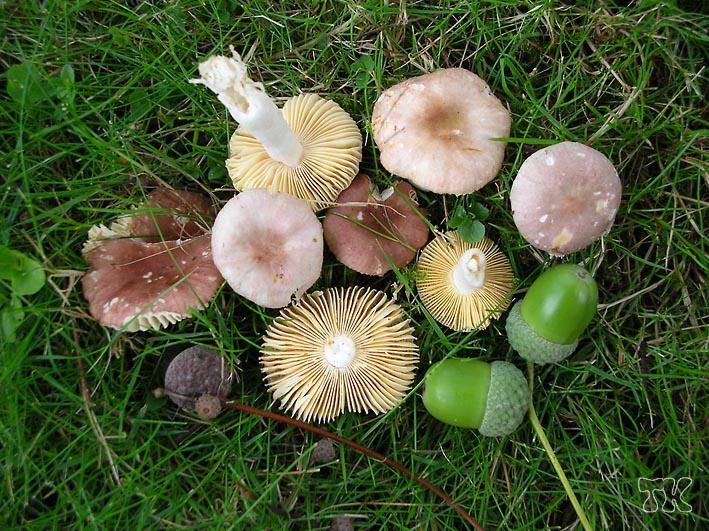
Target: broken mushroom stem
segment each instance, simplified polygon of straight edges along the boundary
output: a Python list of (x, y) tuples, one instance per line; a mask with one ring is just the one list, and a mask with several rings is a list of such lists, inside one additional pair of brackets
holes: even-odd
[(228, 401), (221, 397), (223, 406), (228, 408), (290, 425), (342, 444), (385, 464), (421, 485), (437, 496), (458, 513), (470, 526), (479, 531), (483, 531), (483, 527), (463, 508), (441, 490), (425, 479), (415, 474), (408, 468), (369, 448), (344, 437), (337, 435), (319, 427), (285, 416), (236, 402)]
[(487, 266), (487, 260), (484, 253), (479, 248), (472, 248), (465, 252), (461, 257), (453, 270), (452, 275), (453, 284), (458, 291), (463, 294), (470, 294), (475, 290), (484, 286)]
[(199, 64), (200, 78), (189, 80), (193, 84), (202, 84), (214, 92), (235, 120), (261, 143), (268, 154), (272, 159), (292, 167), (298, 166), (303, 156), (303, 146), (284, 119), (281, 111), (266, 93), (262, 84), (253, 81), (248, 75), (246, 65), (231, 45), (232, 58), (216, 55)]

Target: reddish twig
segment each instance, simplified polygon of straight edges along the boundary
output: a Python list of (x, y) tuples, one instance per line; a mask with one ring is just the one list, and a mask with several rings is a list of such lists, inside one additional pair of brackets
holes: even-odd
[(439, 488), (435, 486), (425, 479), (418, 476), (402, 465), (366, 447), (348, 439), (330, 432), (324, 429), (288, 417), (236, 402), (223, 401), (223, 405), (228, 408), (259, 416), (291, 425), (298, 428), (335, 441), (350, 447), (372, 458), (384, 463), (423, 486), (436, 495), (457, 512), (469, 524), (478, 531), (484, 531), (482, 526), (464, 509), (455, 502)]

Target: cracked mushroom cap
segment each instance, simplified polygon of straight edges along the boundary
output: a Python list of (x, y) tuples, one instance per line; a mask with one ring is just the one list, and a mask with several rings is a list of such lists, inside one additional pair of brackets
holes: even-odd
[(622, 186), (618, 174), (613, 165), (603, 154), (585, 145), (574, 142), (562, 142), (537, 151), (524, 161), (512, 185), (510, 197), (515, 224), (524, 238), (532, 245), (555, 256), (562, 256), (583, 249), (610, 230), (621, 201)]
[(279, 317), (274, 320), (264, 336), (261, 363), (267, 387), (283, 408), (299, 419), (306, 421), (328, 422), (346, 411), (384, 413), (400, 402), (411, 386), (418, 361), (418, 350), (412, 328), (399, 306), (387, 298), (383, 292), (363, 287), (335, 288), (306, 295), (298, 302), (282, 311)]
[(299, 296), (314, 284), (320, 275), (323, 259), (323, 241), (322, 226), (313, 212), (304, 201), (286, 193), (269, 191), (264, 189), (251, 189), (240, 193), (226, 203), (217, 216), (212, 231), (212, 248), (215, 264), (225, 279), (236, 293), (261, 306), (269, 308), (279, 308), (289, 304), (293, 296)]
[(359, 273), (380, 276), (391, 270), (390, 259), (398, 269), (414, 260), (417, 251), (428, 241), (429, 227), (421, 216), (425, 215), (418, 205), (415, 190), (407, 183), (401, 182), (379, 193), (366, 175), (359, 175), (347, 189), (341, 193), (337, 200), (337, 205), (329, 210), (323, 222), (324, 235), (328, 246), (340, 262)]
[(511, 122), (510, 114), (484, 81), (470, 71), (459, 68), (450, 68), (409, 79), (384, 91), (375, 104), (372, 119), (372, 128), (375, 141), (381, 152), (380, 159), (383, 166), (392, 173), (407, 179), (419, 188), (437, 193), (467, 194), (481, 188), (496, 176), (502, 165), (506, 143), (492, 140), (497, 137), (509, 137)]
[(191, 312), (203, 308), (211, 299), (223, 281), (212, 260), (210, 235), (205, 233), (213, 215), (209, 201), (202, 196), (190, 192), (159, 189), (149, 195), (148, 199), (134, 215), (122, 218), (108, 227), (100, 225), (91, 228), (83, 252), (89, 268), (82, 280), (84, 295), (88, 301), (91, 315), (104, 326), (127, 331), (158, 329), (175, 323), (190, 316)]
[(490, 239), (485, 238), (475, 243), (468, 243), (462, 240), (456, 230), (434, 238), (424, 249), (417, 264), (421, 279), (417, 281), (418, 292), (423, 304), (436, 321), (456, 331), (480, 330), (486, 328), (492, 319), (497, 319), (509, 304), (514, 285), (514, 279), (509, 260)]
[(261, 188), (288, 193), (306, 201), (310, 208), (316, 211), (330, 206), (341, 191), (349, 185), (357, 173), (362, 156), (362, 137), (357, 125), (349, 115), (336, 103), (313, 94), (302, 94), (288, 100), (282, 110), (283, 117), (303, 145), (303, 154), (300, 163), (296, 167), (271, 159), (262, 144), (240, 126), (230, 140), (230, 157), (225, 164), (235, 187), (238, 191)]

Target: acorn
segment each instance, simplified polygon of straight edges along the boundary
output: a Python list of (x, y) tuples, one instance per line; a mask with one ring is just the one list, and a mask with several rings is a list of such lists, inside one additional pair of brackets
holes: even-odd
[(214, 350), (198, 346), (193, 346), (182, 351), (170, 361), (165, 373), (163, 393), (167, 395), (172, 401), (186, 411), (194, 411), (197, 415), (206, 420), (216, 418), (222, 410), (219, 397), (228, 395), (231, 391), (232, 381), (236, 378), (236, 374), (226, 359)]
[(512, 308), (507, 319), (506, 328), (509, 342), (522, 358), (538, 364), (557, 363), (571, 355), (576, 349), (579, 339), (595, 315), (598, 302), (598, 289), (595, 281), (588, 271), (576, 264), (562, 264), (550, 268), (537, 278), (529, 289), (522, 301), (516, 303)]
[(529, 393), (526, 379), (521, 371), (506, 361), (496, 361), (489, 363), (478, 359), (466, 358), (450, 358), (432, 365), (426, 373), (423, 403), (429, 413), (442, 422), (459, 427), (477, 429), (484, 436), (504, 436), (515, 430), (521, 423), (529, 405)]

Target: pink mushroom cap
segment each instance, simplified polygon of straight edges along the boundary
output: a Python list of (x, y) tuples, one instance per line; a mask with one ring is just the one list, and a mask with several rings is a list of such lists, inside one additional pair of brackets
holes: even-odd
[(355, 271), (368, 275), (381, 276), (392, 269), (387, 257), (400, 269), (412, 261), (417, 251), (428, 241), (429, 227), (421, 216), (425, 214), (417, 205), (417, 196), (412, 186), (402, 181), (380, 194), (373, 186), (368, 176), (360, 174), (347, 189), (342, 192), (337, 200), (337, 205), (329, 210), (323, 222), (324, 235), (328, 246), (339, 261)]
[(530, 244), (555, 256), (562, 256), (583, 249), (610, 230), (621, 201), (622, 187), (618, 174), (612, 163), (601, 153), (583, 144), (572, 142), (563, 142), (537, 151), (526, 159), (521, 166), (511, 188), (510, 198), (515, 224), (522, 235)]
[(387, 170), (410, 181), (419, 188), (437, 193), (467, 194), (479, 189), (492, 180), (500, 170), (504, 157), (506, 142), (492, 140), (496, 138), (510, 136), (511, 114), (480, 77), (463, 68), (449, 68), (406, 80), (384, 91), (375, 104), (372, 119), (373, 136), (381, 152), (380, 161)]
[(83, 278), (84, 293), (89, 301), (91, 314), (105, 326), (129, 331), (155, 329), (175, 323), (189, 316), (191, 311), (203, 308), (212, 297), (223, 281), (212, 261), (209, 235), (204, 235), (179, 244), (175, 241), (152, 243), (131, 239), (119, 239), (103, 242), (85, 257), (91, 269)]
[(89, 303), (90, 312), (102, 325), (129, 331), (156, 329), (175, 323), (189, 316), (192, 311), (203, 308), (211, 299), (223, 281), (212, 260), (210, 235), (205, 233), (213, 216), (210, 202), (206, 197), (189, 192), (157, 188), (135, 214), (121, 219), (107, 227), (101, 225), (92, 227), (83, 253), (90, 268), (82, 280), (84, 294)]
[(273, 192), (263, 189), (250, 189), (242, 192), (227, 202), (217, 216), (212, 231), (212, 247), (215, 264), (225, 279), (236, 293), (263, 307), (278, 308), (288, 305), (294, 295), (299, 296), (315, 283), (321, 272), (323, 260), (323, 241), (322, 226), (313, 212), (305, 201), (283, 192)]

